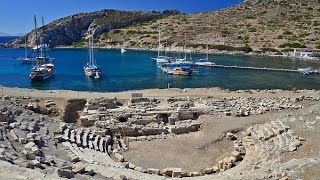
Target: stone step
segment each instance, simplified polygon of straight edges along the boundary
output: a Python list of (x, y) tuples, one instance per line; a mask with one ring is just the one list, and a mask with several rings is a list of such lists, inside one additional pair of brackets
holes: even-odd
[(75, 143), (75, 130), (72, 129), (70, 132), (70, 141), (71, 143)]
[(62, 139), (66, 140), (64, 141), (69, 141), (70, 129), (68, 128), (67, 127), (64, 131), (64, 133), (62, 137)]
[(83, 129), (81, 128), (79, 129), (77, 129), (76, 138), (76, 143), (78, 146), (82, 146), (82, 138), (81, 138), (83, 134)]

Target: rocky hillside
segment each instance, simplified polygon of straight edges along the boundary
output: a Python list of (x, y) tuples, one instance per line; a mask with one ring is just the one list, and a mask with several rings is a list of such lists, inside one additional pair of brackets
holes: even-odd
[[(38, 32), (43, 37), (49, 41), (51, 46), (64, 45), (69, 45), (87, 37), (90, 32), (94, 32), (95, 36), (99, 36), (103, 33), (113, 29), (121, 28), (143, 22), (145, 22), (156, 19), (173, 14), (180, 14), (176, 11), (166, 11), (162, 12), (154, 11), (130, 11), (108, 10), (103, 10), (90, 13), (82, 13), (74, 15), (59, 19), (43, 27), (39, 28)], [(34, 30), (24, 36), (13, 41), (7, 44), (8, 47), (19, 47), (24, 46), (24, 39), (27, 38), (28, 46), (34, 46), (36, 37)]]
[(162, 42), (172, 49), (181, 48), (184, 42), (184, 34), (186, 34), (187, 40), (187, 45), (189, 49), (203, 51), (207, 42), (210, 44), (210, 49), (215, 50), (235, 50), (248, 51), (265, 52), (269, 51), (280, 54), (280, 51), (288, 51), (293, 48), (300, 47), (320, 48), (320, 2), (317, 0), (245, 0), (242, 4), (222, 10), (195, 14), (189, 14), (185, 15), (181, 14), (134, 25), (126, 28), (113, 30), (103, 34), (100, 38), (101, 45), (114, 45), (144, 48), (157, 48), (158, 30), (162, 30)]

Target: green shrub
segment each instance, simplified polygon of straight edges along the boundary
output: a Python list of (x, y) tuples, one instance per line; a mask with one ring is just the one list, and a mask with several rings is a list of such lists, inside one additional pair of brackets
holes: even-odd
[(119, 34), (123, 31), (119, 29), (114, 29), (116, 30), (110, 31), (114, 34)]
[(247, 31), (252, 32), (257, 32), (257, 29), (255, 27), (251, 27), (247, 29), (249, 30)]
[(279, 48), (306, 48), (306, 46), (296, 42), (292, 42), (294, 43), (285, 43), (279, 46)]
[(293, 35), (293, 33), (287, 30), (286, 30), (281, 34), (284, 35)]
[(73, 42), (72, 45), (77, 47), (82, 46), (86, 44), (87, 40), (83, 39), (81, 39), (81, 40)]
[(209, 45), (209, 48), (212, 49), (216, 49), (222, 51), (242, 51), (248, 53), (253, 51), (251, 47), (247, 46), (243, 47), (236, 47), (224, 45)]

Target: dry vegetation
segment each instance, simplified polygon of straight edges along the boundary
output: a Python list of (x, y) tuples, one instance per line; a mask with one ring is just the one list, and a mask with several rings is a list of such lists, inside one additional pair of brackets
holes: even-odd
[(158, 30), (162, 30), (162, 42), (173, 48), (184, 45), (184, 33), (187, 37), (188, 48), (192, 48), (195, 50), (204, 49), (207, 42), (209, 39), (210, 49), (225, 50), (233, 50), (233, 47), (250, 47), (255, 51), (269, 51), (273, 52), (286, 51), (292, 48), (301, 47), (320, 48), (320, 12), (320, 5), (318, 0), (298, 0), (276, 1), (269, 0), (261, 2), (246, 1), (240, 5), (217, 11), (203, 13), (183, 15), (175, 15), (144, 23), (137, 24), (126, 28), (113, 30), (103, 34), (100, 38), (101, 45), (117, 45), (144, 48), (157, 48)]

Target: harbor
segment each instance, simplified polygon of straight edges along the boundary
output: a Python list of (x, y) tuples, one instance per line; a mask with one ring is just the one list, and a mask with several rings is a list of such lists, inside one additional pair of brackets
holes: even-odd
[[(52, 49), (49, 51), (50, 57), (54, 57), (55, 72), (53, 77), (44, 82), (31, 82), (28, 76), (32, 64), (22, 63), (16, 59), (25, 55), (25, 51), (22, 47), (21, 49), (0, 49), (0, 60), (5, 68), (0, 69), (0, 80), (3, 86), (48, 90), (59, 89), (83, 91), (112, 92), (156, 88), (167, 88), (168, 84), (173, 88), (197, 88), (216, 87), (233, 90), (244, 89), (286, 89), (291, 90), (292, 88), (303, 89), (319, 89), (320, 85), (320, 76), (316, 75), (308, 76), (303, 75), (299, 68), (313, 67), (315, 69), (320, 69), (320, 63), (317, 61), (294, 60), (287, 58), (226, 55), (213, 55), (209, 54), (209, 61), (216, 63), (213, 67), (200, 66), (196, 67), (198, 72), (188, 76), (177, 76), (167, 75), (159, 68), (159, 64), (150, 59), (156, 56), (156, 52), (148, 51), (139, 51), (129, 50), (125, 53), (121, 53), (120, 49), (115, 50), (99, 49), (95, 49), (95, 57), (103, 71), (103, 75), (99, 81), (85, 76), (83, 68), (86, 63), (88, 55), (88, 49), (74, 49), (70, 48), (66, 49)], [(205, 54), (194, 54), (191, 55), (193, 60), (205, 58)], [(179, 57), (178, 53), (169, 53), (173, 57)], [(32, 54), (31, 49), (28, 49), (28, 55)], [(261, 68), (250, 68), (252, 67), (263, 67)]]

